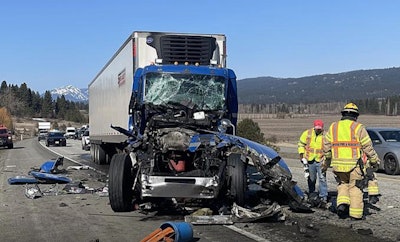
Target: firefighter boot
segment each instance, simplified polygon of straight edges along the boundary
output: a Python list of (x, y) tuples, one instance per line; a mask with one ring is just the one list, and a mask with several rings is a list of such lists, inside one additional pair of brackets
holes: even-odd
[(369, 203), (372, 204), (376, 204), (379, 200), (379, 195), (370, 195), (369, 198)]
[(337, 208), (337, 213), (339, 217), (339, 218), (344, 219), (348, 217), (349, 215), (349, 205), (344, 204), (340, 204)]

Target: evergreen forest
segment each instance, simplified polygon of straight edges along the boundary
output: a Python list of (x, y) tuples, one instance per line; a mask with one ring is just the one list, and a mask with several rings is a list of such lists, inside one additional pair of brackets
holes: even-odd
[(22, 83), (20, 86), (6, 83), (6, 81), (2, 81), (0, 88), (0, 108), (6, 108), (13, 117), (22, 118), (34, 118), (57, 119), (80, 123), (87, 123), (88, 119), (87, 115), (88, 111), (88, 104), (86, 103), (67, 101), (63, 95), (55, 100), (53, 100), (50, 91), (46, 91), (42, 96), (37, 92), (31, 90), (26, 83)]

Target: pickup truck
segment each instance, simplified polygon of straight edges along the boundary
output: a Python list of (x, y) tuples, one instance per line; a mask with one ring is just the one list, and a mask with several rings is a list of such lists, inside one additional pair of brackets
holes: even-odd
[(6, 126), (2, 125), (0, 125), (0, 147), (7, 147), (8, 149), (12, 149), (13, 147), (13, 141), (11, 131), (8, 130)]

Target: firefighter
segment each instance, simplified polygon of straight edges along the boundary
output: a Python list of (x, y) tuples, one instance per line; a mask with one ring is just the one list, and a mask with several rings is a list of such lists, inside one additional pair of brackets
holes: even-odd
[(325, 135), (324, 140), (323, 149), (326, 160), (331, 160), (330, 164), (323, 163), (323, 171), (329, 166), (333, 167), (333, 172), (338, 180), (337, 211), (339, 217), (344, 218), (349, 215), (353, 220), (358, 220), (363, 219), (363, 211), (364, 207), (363, 200), (363, 191), (355, 185), (363, 178), (364, 173), (360, 168), (359, 161), (361, 157), (361, 151), (368, 157), (369, 162), (368, 166), (377, 167), (380, 161), (377, 154), (372, 145), (372, 142), (363, 124), (356, 121), (359, 115), (358, 107), (353, 103), (346, 104), (341, 112), (342, 116), (341, 120), (331, 124)]
[(319, 197), (320, 201), (318, 206), (322, 208), (326, 208), (327, 204), (328, 191), (326, 177), (326, 173), (321, 171), (321, 162), (323, 154), (322, 145), (323, 147), (323, 138), (324, 132), (323, 128), (324, 124), (322, 120), (316, 119), (313, 124), (313, 127), (306, 130), (302, 133), (298, 142), (298, 151), (300, 160), (303, 164), (307, 170), (305, 172), (305, 177), (307, 178), (309, 194), (315, 193), (317, 177), (318, 178), (319, 188)]

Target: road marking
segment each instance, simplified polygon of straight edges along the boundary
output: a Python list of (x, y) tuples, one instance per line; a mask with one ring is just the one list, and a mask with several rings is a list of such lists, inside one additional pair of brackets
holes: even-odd
[(70, 161), (79, 165), (84, 166), (88, 166), (90, 170), (92, 170), (103, 175), (107, 175), (107, 174), (89, 165), (84, 164), (71, 158), (67, 157), (66, 156), (55, 151), (46, 146), (41, 142), (39, 142), (41, 146), (45, 148), (51, 152), (59, 156), (61, 156)]
[(233, 225), (223, 225), (226, 227), (230, 229), (247, 237), (256, 241), (261, 242), (272, 242), (264, 238), (262, 238), (258, 236), (246, 231), (239, 228)]

